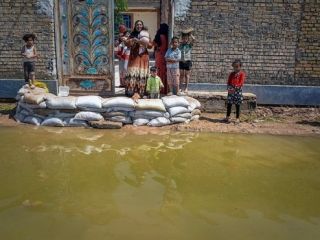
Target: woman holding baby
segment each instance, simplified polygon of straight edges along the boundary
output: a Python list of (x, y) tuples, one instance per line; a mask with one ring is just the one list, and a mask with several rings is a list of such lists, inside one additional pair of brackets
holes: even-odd
[(149, 54), (147, 49), (152, 47), (152, 43), (150, 41), (149, 34), (142, 21), (138, 19), (135, 23), (134, 29), (125, 43), (130, 49), (130, 53), (127, 72), (126, 77), (126, 83), (125, 90), (128, 97), (142, 98), (144, 95), (146, 82), (148, 77), (149, 63)]

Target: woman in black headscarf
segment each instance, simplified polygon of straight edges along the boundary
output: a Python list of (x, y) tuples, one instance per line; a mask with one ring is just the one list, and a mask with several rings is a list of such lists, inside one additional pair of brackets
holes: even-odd
[(153, 42), (153, 46), (155, 47), (155, 64), (158, 70), (158, 75), (161, 79), (163, 84), (164, 84), (164, 88), (161, 91), (162, 94), (167, 94), (168, 90), (167, 81), (167, 73), (165, 57), (164, 57), (168, 48), (168, 39), (169, 27), (166, 23), (162, 23), (156, 34), (155, 38)]

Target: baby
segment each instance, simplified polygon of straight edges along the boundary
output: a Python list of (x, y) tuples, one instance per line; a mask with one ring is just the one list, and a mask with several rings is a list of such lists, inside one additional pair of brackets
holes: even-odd
[(139, 34), (138, 39), (139, 39), (141, 43), (139, 49), (139, 54), (143, 54), (145, 51), (150, 40), (150, 37), (148, 32), (147, 29), (142, 30)]

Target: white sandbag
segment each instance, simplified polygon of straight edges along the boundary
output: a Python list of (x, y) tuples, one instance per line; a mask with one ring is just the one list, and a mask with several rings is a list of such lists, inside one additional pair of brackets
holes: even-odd
[(140, 119), (136, 119), (133, 121), (133, 125), (136, 126), (142, 126), (146, 125), (151, 121), (149, 119), (139, 118)]
[(157, 111), (166, 112), (166, 109), (161, 99), (139, 99), (136, 104), (135, 107), (137, 110), (150, 110)]
[(184, 98), (188, 101), (190, 108), (191, 112), (192, 111), (196, 109), (200, 109), (201, 108), (201, 104), (198, 100), (188, 96), (183, 96), (183, 98)]
[(46, 100), (47, 107), (51, 109), (76, 109), (76, 97), (72, 97), (71, 96), (67, 97), (51, 97)]
[(103, 99), (102, 102), (102, 107), (105, 108), (121, 107), (128, 108), (134, 108), (134, 103), (133, 99), (126, 97), (113, 97), (115, 98), (111, 98)]
[(50, 117), (48, 118), (46, 118), (41, 124), (41, 126), (45, 126), (58, 127), (63, 127), (64, 125), (63, 121), (61, 119), (52, 117), (52, 118)]
[(173, 117), (179, 117), (187, 119), (191, 119), (192, 116), (191, 113), (181, 113), (183, 114), (178, 114)]
[(194, 115), (193, 117), (192, 115), (191, 121), (196, 121), (200, 119), (200, 115)]
[(64, 125), (68, 127), (89, 127), (88, 123), (86, 122), (88, 121), (82, 120), (71, 118), (66, 119), (64, 121)]
[(192, 116), (197, 115), (201, 115), (201, 110), (199, 109), (195, 109), (191, 112)]
[(138, 110), (134, 112), (130, 115), (136, 119), (141, 118), (151, 119), (159, 117), (164, 117), (169, 118), (170, 116), (168, 112), (153, 111), (147, 110)]
[(125, 124), (132, 124), (132, 119), (130, 117), (126, 116), (112, 116), (114, 117), (106, 118), (106, 120), (107, 120), (115, 122), (121, 122)]
[(74, 118), (75, 119), (90, 121), (98, 121), (103, 119), (103, 116), (99, 113), (91, 112), (87, 112), (83, 111), (78, 113), (77, 113)]
[(179, 106), (182, 107), (186, 107), (186, 109), (189, 105), (189, 103), (184, 97), (178, 96), (172, 95), (174, 96), (167, 96), (162, 98), (162, 100), (164, 104), (167, 109), (170, 108)]
[(83, 108), (79, 108), (79, 110), (84, 111), (95, 112), (99, 113), (103, 113), (107, 112), (107, 109), (103, 108), (91, 108), (81, 107)]
[(102, 107), (102, 101), (101, 97), (97, 96), (81, 96), (77, 98), (76, 104), (77, 108), (81, 108), (79, 109), (86, 108), (101, 109)]
[(173, 117), (169, 119), (172, 121), (170, 122), (175, 123), (189, 123), (190, 121), (190, 119), (188, 119), (181, 117)]
[(160, 117), (156, 118), (152, 120), (148, 123), (148, 126), (157, 127), (166, 126), (164, 125), (169, 125), (171, 123), (169, 119), (163, 117)]
[(173, 108), (169, 108), (168, 111), (169, 112), (171, 117), (175, 116), (175, 115), (184, 113), (188, 113), (192, 112), (187, 108), (183, 107), (171, 107)]
[(111, 108), (106, 108), (107, 112), (133, 112), (135, 109), (131, 107), (130, 108), (126, 107), (115, 107)]
[(39, 126), (41, 125), (42, 119), (38, 118), (34, 116), (27, 116), (27, 118), (26, 116), (22, 122), (34, 125)]

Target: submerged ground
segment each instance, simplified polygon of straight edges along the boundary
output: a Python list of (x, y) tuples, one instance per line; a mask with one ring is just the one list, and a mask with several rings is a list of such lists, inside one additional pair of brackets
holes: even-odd
[(152, 239), (236, 239), (240, 240), (271, 239), (299, 239), (312, 240), (320, 238), (320, 137), (206, 133), (173, 131), (167, 129), (127, 128), (123, 130), (109, 130), (58, 128), (39, 128), (28, 125), (0, 126), (0, 239), (13, 240), (29, 239), (36, 240), (65, 240), (76, 239), (80, 240), (131, 239), (147, 240)]

